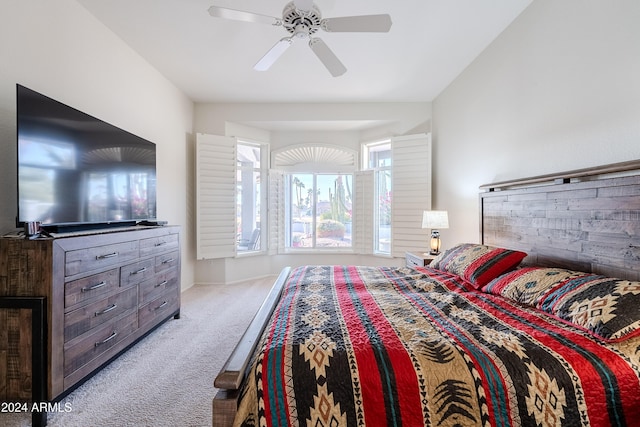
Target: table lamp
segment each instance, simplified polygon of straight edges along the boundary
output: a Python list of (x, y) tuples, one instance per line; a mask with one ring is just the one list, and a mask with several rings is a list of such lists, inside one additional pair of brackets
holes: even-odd
[(441, 243), (439, 229), (445, 229), (449, 228), (448, 217), (447, 211), (423, 211), (422, 229), (431, 229), (430, 250), (429, 255), (439, 255), (440, 251)]

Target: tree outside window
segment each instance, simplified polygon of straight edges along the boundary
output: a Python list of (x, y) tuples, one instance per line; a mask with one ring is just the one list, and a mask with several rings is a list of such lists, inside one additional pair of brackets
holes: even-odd
[(288, 212), (288, 225), (287, 248), (313, 249), (318, 248), (352, 248), (352, 212), (353, 196), (352, 192), (353, 182), (353, 175), (347, 174), (295, 173), (287, 175), (290, 205)]

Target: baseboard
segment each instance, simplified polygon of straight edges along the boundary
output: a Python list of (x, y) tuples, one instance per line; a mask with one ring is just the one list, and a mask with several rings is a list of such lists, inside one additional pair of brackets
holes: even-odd
[(237, 280), (228, 282), (198, 282), (194, 283), (191, 287), (196, 286), (221, 286), (232, 285), (241, 283), (245, 283), (269, 278), (273, 278), (275, 280), (278, 276), (277, 272), (273, 274), (268, 274), (242, 279)]

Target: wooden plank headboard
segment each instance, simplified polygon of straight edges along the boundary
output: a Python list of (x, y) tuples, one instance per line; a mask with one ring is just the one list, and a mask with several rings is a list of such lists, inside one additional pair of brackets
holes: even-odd
[(524, 264), (562, 267), (632, 280), (640, 280), (640, 160), (592, 168), (484, 185), (480, 187), (480, 237), (483, 244), (521, 250), (528, 253)]

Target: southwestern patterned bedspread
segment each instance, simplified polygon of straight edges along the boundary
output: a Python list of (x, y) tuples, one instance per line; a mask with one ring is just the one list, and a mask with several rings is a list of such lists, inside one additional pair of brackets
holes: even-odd
[(535, 308), (476, 289), (457, 275), (429, 268), (415, 270), (407, 268), (339, 266), (306, 266), (293, 270), (255, 356), (240, 400), (235, 425), (290, 426), (580, 426), (637, 425), (640, 420), (640, 337), (636, 336), (615, 343), (607, 342), (585, 330)]

